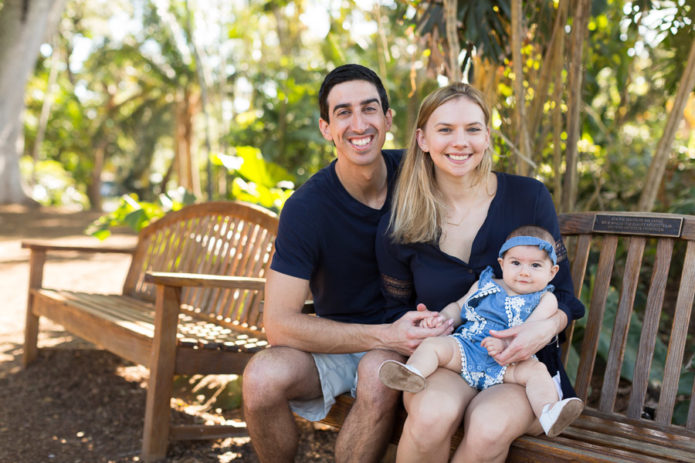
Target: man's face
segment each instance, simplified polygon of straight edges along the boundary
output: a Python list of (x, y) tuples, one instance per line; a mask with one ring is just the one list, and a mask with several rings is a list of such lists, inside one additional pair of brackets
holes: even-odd
[(384, 114), (376, 87), (372, 83), (362, 80), (354, 80), (335, 85), (330, 91), (327, 98), (330, 121), (319, 120), (320, 130), (325, 139), (331, 141), (335, 144), (338, 158), (356, 165), (368, 165), (379, 159), (386, 135), (391, 126), (392, 120), (392, 114), (390, 109)]

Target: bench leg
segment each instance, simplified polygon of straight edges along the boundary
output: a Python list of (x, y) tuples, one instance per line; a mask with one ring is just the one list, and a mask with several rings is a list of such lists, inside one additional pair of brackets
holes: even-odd
[(43, 272), (46, 255), (45, 251), (32, 250), (30, 257), (30, 265), (29, 284), (26, 311), (24, 337), (24, 349), (22, 361), (23, 367), (27, 366), (36, 359), (38, 352), (37, 346), (39, 325), (39, 317), (33, 313), (34, 297), (31, 290), (40, 288), (42, 284)]
[(176, 348), (176, 335), (179, 307), (179, 290), (169, 287), (157, 286), (155, 322), (155, 329), (150, 366), (143, 436), (142, 459), (147, 462), (163, 459), (166, 455), (170, 425), (170, 403), (173, 387), (173, 377), (175, 370)]
[(38, 354), (38, 349), (37, 345), (38, 339), (39, 321), (39, 317), (32, 314), (30, 307), (28, 307), (26, 317), (24, 335), (24, 348), (22, 362), (23, 367), (26, 367), (35, 360)]

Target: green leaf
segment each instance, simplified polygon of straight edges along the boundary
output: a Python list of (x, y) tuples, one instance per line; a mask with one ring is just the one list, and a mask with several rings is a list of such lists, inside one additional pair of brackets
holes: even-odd
[(266, 161), (263, 157), (259, 149), (251, 146), (239, 146), (235, 147), (235, 156), (218, 156), (219, 161), (236, 168), (231, 170), (239, 174), (247, 181), (268, 188), (276, 186), (278, 183), (284, 180), (292, 179), (292, 175), (287, 170), (276, 164)]
[(107, 229), (100, 229), (95, 231), (91, 234), (91, 235), (103, 241), (111, 235), (111, 231)]

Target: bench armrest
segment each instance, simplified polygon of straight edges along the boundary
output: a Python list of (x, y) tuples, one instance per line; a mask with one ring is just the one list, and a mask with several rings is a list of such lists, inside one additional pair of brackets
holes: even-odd
[(133, 254), (135, 250), (135, 246), (122, 246), (82, 245), (77, 245), (63, 244), (47, 241), (22, 241), (21, 247), (25, 249), (29, 249), (33, 251), (66, 251), (92, 253), (110, 253)]
[(182, 287), (205, 287), (237, 289), (263, 290), (265, 285), (265, 278), (229, 276), (168, 272), (148, 272), (145, 276), (145, 282), (167, 286)]

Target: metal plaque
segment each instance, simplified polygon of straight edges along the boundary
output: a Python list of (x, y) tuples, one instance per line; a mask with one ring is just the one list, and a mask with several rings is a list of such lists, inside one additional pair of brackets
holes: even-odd
[(662, 217), (654, 216), (644, 216), (596, 214), (593, 226), (593, 231), (598, 232), (622, 234), (627, 234), (638, 233), (655, 236), (674, 237), (680, 237), (683, 223), (683, 218)]

